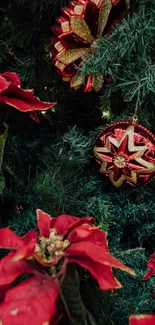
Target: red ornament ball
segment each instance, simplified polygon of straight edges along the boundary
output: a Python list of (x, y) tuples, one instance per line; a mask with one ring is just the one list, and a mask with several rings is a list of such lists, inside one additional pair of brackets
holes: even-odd
[(126, 185), (132, 187), (145, 184), (151, 181), (151, 179), (155, 177), (155, 136), (147, 129), (141, 125), (136, 124), (130, 121), (123, 121), (111, 124), (100, 132), (96, 139), (96, 142), (94, 148), (94, 155), (96, 160), (100, 166), (100, 173), (104, 174), (111, 182), (115, 187), (121, 187), (122, 185)]
[(86, 77), (83, 73), (79, 73), (79, 70), (84, 60), (87, 60), (89, 53), (94, 53), (94, 46), (99, 36), (103, 36), (107, 34), (130, 7), (130, 0), (77, 0), (75, 1), (70, 1), (67, 8), (61, 8), (61, 15), (57, 20), (57, 24), (51, 28), (53, 35), (51, 39), (51, 50), (52, 62), (63, 79), (65, 81), (69, 82), (72, 88), (77, 89), (83, 87), (85, 92), (93, 90), (99, 91), (103, 85), (104, 81), (104, 77), (100, 74), (96, 76), (92, 75)]

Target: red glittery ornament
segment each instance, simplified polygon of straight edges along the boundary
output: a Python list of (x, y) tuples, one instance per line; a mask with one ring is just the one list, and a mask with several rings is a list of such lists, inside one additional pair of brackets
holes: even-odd
[(155, 137), (149, 130), (142, 126), (130, 121), (124, 121), (111, 124), (100, 132), (96, 139), (96, 142), (94, 148), (94, 155), (96, 160), (100, 165), (100, 173), (104, 174), (111, 182), (115, 187), (119, 187), (125, 184), (128, 186), (134, 187), (138, 185), (143, 185), (149, 182), (155, 175)]
[(104, 82), (103, 75), (96, 75), (98, 76), (91, 75), (86, 78), (82, 73), (78, 74), (78, 69), (83, 62), (83, 59), (87, 59), (88, 53), (94, 53), (93, 45), (94, 45), (99, 36), (104, 35), (109, 31), (130, 7), (130, 0), (78, 0), (69, 2), (69, 7), (60, 9), (62, 14), (57, 20), (57, 25), (53, 26), (51, 29), (54, 35), (51, 39), (51, 50), (52, 60), (58, 72), (62, 77), (64, 81), (70, 82), (70, 86), (76, 89), (84, 85), (85, 85), (84, 91), (91, 91), (93, 88), (96, 92), (100, 90)]

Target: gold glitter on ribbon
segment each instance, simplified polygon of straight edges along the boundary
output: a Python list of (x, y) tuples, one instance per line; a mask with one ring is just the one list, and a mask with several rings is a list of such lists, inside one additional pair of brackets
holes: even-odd
[(125, 0), (125, 2), (127, 10), (131, 9), (130, 8), (130, 0)]
[(93, 87), (96, 92), (100, 91), (104, 83), (104, 79), (103, 75), (96, 75), (98, 76), (94, 76), (94, 83)]
[(89, 42), (87, 43), (92, 43), (94, 41), (94, 37), (91, 34), (91, 32), (87, 24), (84, 19), (83, 19), (79, 17), (72, 17), (70, 22), (73, 33), (74, 33), (79, 36), (79, 37), (85, 41)]
[(81, 73), (77, 73), (72, 79), (70, 83), (71, 88), (77, 89), (81, 87), (83, 85), (85, 78), (84, 74)]
[(84, 49), (80, 48), (78, 49), (73, 49), (67, 50), (63, 52), (57, 57), (59, 61), (67, 65), (68, 65), (75, 61), (86, 53), (87, 53), (87, 49)]
[(57, 43), (56, 42), (54, 46), (58, 52), (61, 52), (64, 48), (63, 44), (59, 41)]
[(66, 22), (62, 22), (61, 24), (61, 28), (63, 33), (68, 32), (70, 30), (69, 23), (67, 20)]
[(76, 5), (74, 9), (75, 14), (80, 15), (81, 15), (84, 7), (83, 5)]
[(98, 36), (102, 35), (102, 34), (107, 23), (108, 19), (112, 6), (111, 0), (104, 0), (101, 6), (99, 11), (98, 24)]

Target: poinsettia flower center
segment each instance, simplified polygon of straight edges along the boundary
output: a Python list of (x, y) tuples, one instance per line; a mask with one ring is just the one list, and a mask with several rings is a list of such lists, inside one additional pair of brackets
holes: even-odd
[(63, 236), (62, 236), (58, 234), (56, 229), (55, 228), (51, 228), (53, 229), (50, 229), (50, 233), (49, 238), (44, 237), (40, 237), (40, 244), (36, 244), (35, 251), (35, 253), (40, 260), (45, 263), (49, 263), (54, 262), (55, 259), (63, 256), (64, 254), (65, 249), (69, 246), (70, 242), (67, 240), (66, 239), (64, 240)]

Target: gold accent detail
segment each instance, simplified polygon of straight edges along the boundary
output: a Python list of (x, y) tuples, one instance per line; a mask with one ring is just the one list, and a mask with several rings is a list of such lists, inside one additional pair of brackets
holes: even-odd
[(94, 86), (93, 87), (96, 92), (100, 91), (104, 83), (104, 79), (103, 75), (96, 75), (98, 76), (94, 76)]
[(104, 0), (101, 6), (99, 11), (98, 24), (98, 36), (102, 35), (103, 32), (108, 20), (109, 14), (111, 10), (112, 6), (111, 0)]
[(94, 40), (94, 38), (91, 34), (91, 32), (87, 24), (84, 20), (85, 19), (83, 19), (79, 17), (71, 17), (71, 18), (70, 22), (73, 33), (75, 34), (81, 38), (85, 41), (86, 41), (91, 44)]
[[(117, 140), (110, 136), (107, 137), (106, 142), (106, 147), (99, 147), (95, 146), (94, 149), (94, 155), (98, 160), (102, 162), (100, 170), (100, 173), (103, 173), (108, 174), (111, 182), (115, 187), (120, 187), (123, 183), (126, 180), (134, 184), (138, 183), (137, 182), (137, 175), (140, 174), (144, 174), (151, 173), (155, 171), (155, 165), (146, 161), (142, 158), (143, 155), (147, 149), (147, 146), (134, 146), (134, 142), (133, 138), (134, 132), (134, 126), (130, 125), (126, 130), (124, 134), (120, 140)], [(126, 175), (121, 175), (119, 179), (116, 182), (114, 179), (114, 172), (111, 170), (107, 170), (108, 162), (104, 160), (104, 159), (100, 157), (99, 153), (110, 153), (111, 151), (111, 143), (118, 148), (119, 148), (126, 136), (128, 136), (128, 148), (130, 152), (137, 152), (134, 159), (137, 163), (145, 167), (144, 169), (139, 169), (131, 171), (131, 177), (125, 176)]]
[(97, 7), (98, 5), (100, 1), (101, 0), (89, 0), (93, 3), (96, 4)]
[(120, 155), (118, 155), (114, 160), (114, 165), (115, 163), (116, 167), (120, 168), (124, 168), (126, 165), (126, 160), (124, 156)]
[(63, 44), (59, 41), (57, 43), (56, 42), (54, 46), (58, 52), (61, 52), (64, 48)]
[(63, 81), (68, 82), (70, 81), (70, 77), (62, 77)]
[(58, 70), (63, 70), (63, 69), (65, 66), (66, 65), (61, 62), (57, 61), (56, 62), (55, 64), (56, 68), (60, 69)]
[(78, 49), (70, 49), (63, 52), (59, 55), (58, 56), (58, 60), (67, 65), (71, 64), (72, 63), (79, 58), (84, 55), (87, 51), (87, 49), (80, 48)]
[(69, 21), (66, 21), (61, 23), (61, 28), (63, 33), (70, 31)]
[(71, 88), (77, 89), (79, 88), (84, 84), (85, 78), (84, 74), (80, 73), (81, 74), (77, 73), (71, 80), (70, 84)]
[(81, 15), (84, 7), (83, 5), (76, 5), (74, 8), (74, 10), (75, 14), (80, 15)]
[(128, 11), (130, 8), (130, 0), (125, 0), (126, 8)]

